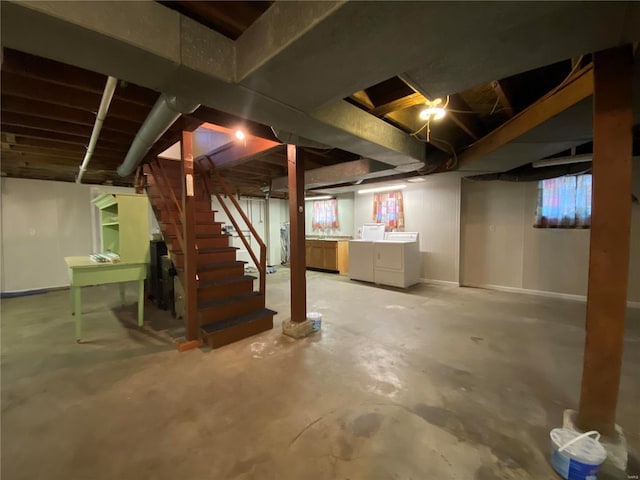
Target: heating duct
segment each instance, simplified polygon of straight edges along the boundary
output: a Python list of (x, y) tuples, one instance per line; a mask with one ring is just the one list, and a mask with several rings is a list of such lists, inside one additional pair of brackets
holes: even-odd
[(131, 174), (158, 139), (162, 136), (181, 115), (192, 113), (201, 105), (175, 96), (168, 95), (163, 93), (158, 99), (136, 135), (122, 164), (118, 167), (117, 172), (121, 177), (125, 177)]

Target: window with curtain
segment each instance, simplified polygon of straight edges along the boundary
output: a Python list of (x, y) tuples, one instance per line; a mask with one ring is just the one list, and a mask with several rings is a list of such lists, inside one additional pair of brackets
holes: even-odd
[(335, 229), (339, 228), (337, 201), (336, 199), (330, 199), (328, 200), (316, 200), (313, 204), (312, 229), (315, 230), (331, 228), (331, 229)]
[(536, 217), (534, 226), (540, 228), (590, 228), (591, 218), (592, 174), (569, 176), (539, 181)]
[(387, 230), (404, 228), (403, 196), (401, 191), (381, 193), (374, 193), (373, 200), (373, 221), (377, 223), (384, 223)]

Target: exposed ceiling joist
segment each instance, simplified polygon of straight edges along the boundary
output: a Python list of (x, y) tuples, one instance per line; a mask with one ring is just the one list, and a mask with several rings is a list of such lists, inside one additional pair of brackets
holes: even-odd
[(499, 101), (503, 108), (510, 117), (513, 116), (513, 108), (509, 93), (505, 85), (504, 81), (498, 80), (491, 83), (495, 91)]
[(474, 140), (481, 138), (485, 132), (485, 130), (478, 118), (477, 115), (469, 106), (459, 94), (454, 94), (449, 97), (449, 104), (448, 108), (455, 111), (449, 112), (448, 114), (454, 123), (470, 137)]
[[(76, 124), (88, 126), (92, 128), (95, 122), (95, 114), (87, 110), (53, 104), (36, 99), (25, 98), (2, 93), (2, 111), (29, 115), (57, 121), (63, 121)], [(118, 119), (108, 115), (103, 126), (103, 130), (110, 130), (128, 134), (137, 131), (141, 123), (125, 119)]]
[(532, 129), (569, 108), (593, 94), (593, 72), (590, 65), (576, 73), (574, 77), (561, 87), (551, 92), (501, 126), (473, 144), (458, 156), (458, 166), (462, 167), (508, 143)]
[(377, 106), (369, 111), (369, 113), (375, 116), (381, 117), (394, 111), (425, 103), (425, 99), (423, 95), (417, 92), (409, 95), (389, 102), (385, 104)]
[[(11, 131), (11, 127), (18, 127), (31, 128), (56, 133), (79, 136), (89, 138), (92, 132), (92, 128), (88, 125), (84, 125), (30, 115), (5, 111), (3, 110), (0, 119), (4, 131)], [(124, 144), (130, 144), (134, 137), (134, 135), (106, 129), (101, 130), (100, 139), (112, 142)]]
[[(80, 135), (56, 132), (48, 130), (19, 126), (3, 125), (3, 133), (11, 134), (17, 137), (44, 140), (67, 144), (80, 145), (86, 148), (87, 142), (87, 138)], [(126, 152), (128, 145), (127, 143), (109, 141), (109, 140), (100, 139), (98, 147), (104, 149), (113, 150), (119, 152)]]
[[(103, 75), (70, 65), (39, 57), (35, 57), (15, 50), (5, 49), (2, 64), (2, 71), (18, 75), (22, 77), (30, 78), (57, 85), (69, 87), (96, 94), (101, 95), (104, 89), (107, 78)], [(146, 107), (151, 106), (158, 99), (159, 93), (121, 81), (112, 98)]]
[[(26, 77), (2, 71), (2, 82), (0, 86), (2, 93), (29, 99), (37, 100), (60, 106), (78, 108), (78, 106), (89, 112), (96, 112), (101, 101), (101, 94), (79, 90), (72, 87), (52, 84), (40, 79)], [(148, 115), (150, 107), (132, 103), (126, 103), (114, 97), (109, 109), (109, 115), (120, 119), (131, 120), (142, 123)], [(38, 95), (34, 98), (34, 92)]]

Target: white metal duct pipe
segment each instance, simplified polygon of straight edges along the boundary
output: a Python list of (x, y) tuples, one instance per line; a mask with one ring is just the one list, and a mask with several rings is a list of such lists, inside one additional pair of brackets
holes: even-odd
[(122, 164), (118, 167), (117, 172), (122, 178), (130, 175), (155, 143), (180, 116), (182, 114), (191, 114), (201, 105), (173, 96), (162, 94), (158, 99), (136, 135)]
[(98, 140), (101, 129), (108, 110), (117, 85), (117, 79), (113, 77), (109, 76), (106, 83), (101, 100), (87, 150), (77, 176), (76, 183), (80, 183), (94, 152), (96, 144)]

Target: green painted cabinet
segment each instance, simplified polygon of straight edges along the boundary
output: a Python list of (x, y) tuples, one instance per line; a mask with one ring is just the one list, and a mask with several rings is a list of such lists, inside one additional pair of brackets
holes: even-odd
[(149, 262), (149, 203), (146, 195), (124, 194), (116, 194), (106, 193), (98, 196), (92, 201), (100, 211), (102, 252), (110, 251), (119, 254), (122, 262)]

